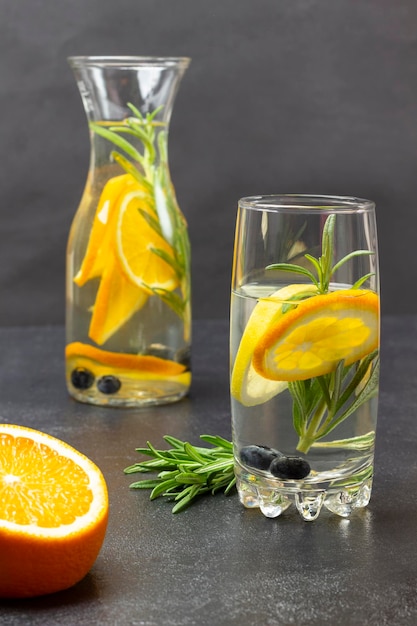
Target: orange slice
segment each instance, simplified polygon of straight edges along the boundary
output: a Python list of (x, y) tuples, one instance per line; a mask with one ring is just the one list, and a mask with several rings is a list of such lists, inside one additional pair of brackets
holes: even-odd
[(158, 220), (149, 197), (141, 185), (128, 174), (111, 178), (103, 189), (97, 208), (85, 256), (80, 269), (73, 281), (80, 287), (93, 277), (101, 277), (92, 311), (92, 316), (89, 329), (89, 337), (99, 345), (103, 344), (112, 336), (139, 310), (144, 306), (152, 292), (148, 287), (156, 287), (173, 291), (178, 285), (178, 278), (172, 266), (152, 249), (156, 249), (173, 259), (173, 250), (144, 217), (140, 211), (146, 212), (150, 220)]
[(377, 348), (379, 344), (379, 297), (371, 290), (352, 289), (337, 291), (324, 295), (318, 295), (301, 302), (296, 309), (289, 311), (268, 328), (255, 346), (253, 357), (253, 366), (258, 374), (272, 380), (290, 381), (303, 380), (329, 373), (335, 369), (339, 361), (343, 360), (348, 365), (362, 358)]
[(310, 292), (316, 294), (317, 290), (314, 285), (292, 284), (277, 290), (267, 298), (259, 300), (252, 312), (244, 330), (234, 362), (231, 378), (231, 396), (245, 406), (254, 406), (265, 402), (287, 388), (287, 383), (282, 381), (272, 381), (257, 373), (252, 364), (253, 350), (268, 326), (273, 323), (283, 315), (282, 311), (283, 305), (296, 295)]
[(103, 350), (90, 345), (79, 342), (74, 342), (67, 345), (65, 352), (69, 371), (78, 368), (85, 368), (91, 371), (96, 378), (110, 374), (122, 377), (124, 376), (141, 380), (173, 380), (185, 385), (190, 383), (190, 372), (186, 370), (186, 366), (175, 361), (154, 356), (119, 353)]
[(83, 578), (91, 568), (103, 543), (108, 519), (108, 495), (104, 478), (97, 466), (89, 459), (62, 441), (33, 429), (15, 425), (0, 424), (0, 597), (20, 598), (47, 594), (68, 588)]
[(137, 311), (145, 305), (150, 295), (144, 289), (128, 280), (122, 270), (114, 252), (110, 249), (106, 266), (104, 270), (96, 296), (89, 328), (89, 337), (99, 345), (103, 344), (125, 324), (133, 315)]
[(140, 287), (151, 287), (173, 291), (179, 284), (178, 276), (172, 266), (167, 261), (156, 254), (153, 250), (160, 250), (164, 254), (173, 259), (174, 255), (173, 249), (159, 233), (152, 227), (141, 213), (140, 209), (147, 210), (142, 197), (133, 191), (125, 195), (121, 202), (118, 217), (116, 240), (116, 246), (117, 254), (126, 277), (134, 284)]
[(81, 287), (89, 280), (102, 274), (105, 266), (111, 240), (111, 233), (108, 227), (116, 207), (119, 198), (123, 190), (130, 187), (135, 182), (131, 175), (127, 174), (111, 178), (105, 185), (103, 189), (97, 206), (89, 239), (86, 252), (79, 271), (75, 277), (74, 282)]

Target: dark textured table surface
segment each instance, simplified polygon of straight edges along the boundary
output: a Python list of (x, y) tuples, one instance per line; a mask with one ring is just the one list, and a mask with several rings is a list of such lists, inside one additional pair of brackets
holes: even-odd
[(382, 372), (374, 489), (370, 505), (348, 521), (325, 513), (314, 523), (303, 522), (293, 507), (275, 520), (264, 518), (258, 511), (244, 510), (235, 495), (207, 497), (181, 514), (172, 516), (170, 503), (163, 498), (150, 503), (147, 491), (128, 490), (133, 477), (124, 475), (123, 468), (139, 459), (135, 449), (149, 440), (158, 447), (165, 433), (197, 443), (202, 432), (230, 437), (230, 410), (228, 392), (228, 322), (211, 321), (195, 323), (193, 356), (194, 376), (190, 397), (174, 405), (139, 410), (98, 408), (74, 402), (65, 391), (63, 364), (64, 332), (62, 328), (5, 328), (0, 331), (0, 421), (30, 426), (61, 438), (85, 453), (100, 466), (108, 483), (110, 502), (110, 521), (103, 549), (88, 577), (70, 590), (41, 598), (22, 601), (0, 601), (0, 621), (1, 625), (28, 624), (175, 626), (274, 625), (415, 625), (417, 619), (417, 316), (398, 316), (383, 319)]

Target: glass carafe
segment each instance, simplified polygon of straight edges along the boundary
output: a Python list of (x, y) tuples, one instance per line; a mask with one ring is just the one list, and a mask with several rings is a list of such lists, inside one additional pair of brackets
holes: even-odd
[(68, 391), (77, 400), (93, 404), (119, 406), (138, 406), (176, 402), (187, 393), (191, 382), (190, 363), (191, 317), (190, 294), (190, 249), (186, 222), (177, 202), (168, 164), (168, 132), (172, 107), (180, 81), (189, 64), (189, 58), (119, 57), (69, 57), (69, 63), (77, 82), (89, 124), (91, 153), (89, 170), (83, 195), (71, 227), (67, 250), (66, 323), (66, 376)]

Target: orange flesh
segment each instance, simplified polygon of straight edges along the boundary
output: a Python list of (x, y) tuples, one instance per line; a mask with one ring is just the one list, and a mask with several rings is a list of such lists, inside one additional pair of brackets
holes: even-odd
[(331, 372), (341, 359), (348, 365), (362, 358), (377, 348), (379, 343), (379, 298), (374, 292), (359, 289), (338, 291), (323, 295), (314, 296), (302, 302), (294, 309), (288, 312), (266, 330), (254, 349), (253, 366), (259, 374), (272, 380), (294, 381), (303, 380)]
[[(0, 502), (2, 503), (1, 518), (7, 521), (23, 525), (34, 524), (39, 527), (51, 528), (73, 523), (77, 517), (84, 515), (89, 511), (93, 497), (89, 484), (89, 478), (82, 468), (69, 458), (61, 456), (55, 451), (45, 445), (24, 437), (14, 437), (8, 434), (0, 434)], [(39, 492), (43, 494), (39, 499)]]

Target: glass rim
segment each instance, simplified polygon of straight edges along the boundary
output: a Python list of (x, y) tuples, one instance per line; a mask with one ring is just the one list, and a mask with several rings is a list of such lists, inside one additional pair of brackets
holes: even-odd
[(191, 61), (191, 57), (179, 57), (149, 56), (125, 56), (121, 55), (111, 56), (84, 56), (68, 56), (67, 60), (71, 67), (77, 68), (84, 67), (98, 67), (103, 68), (107, 67), (122, 68), (133, 68), (150, 66), (159, 67), (177, 67), (187, 68)]
[(318, 211), (329, 212), (344, 212), (371, 211), (375, 209), (375, 202), (367, 199), (351, 196), (316, 194), (271, 194), (269, 195), (261, 195), (249, 196), (241, 198), (238, 203), (239, 207), (250, 210), (259, 211), (287, 211), (298, 210), (306, 212), (314, 212)]

